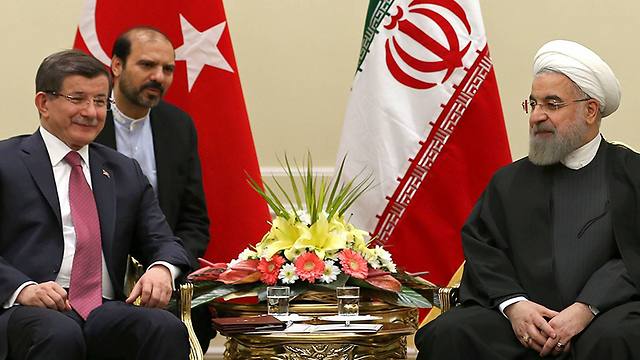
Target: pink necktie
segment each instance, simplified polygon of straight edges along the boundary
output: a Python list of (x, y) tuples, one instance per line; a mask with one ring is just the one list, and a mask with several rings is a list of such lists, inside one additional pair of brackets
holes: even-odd
[(102, 271), (101, 238), (99, 221), (95, 199), (83, 173), (80, 154), (72, 150), (63, 159), (72, 167), (69, 182), (69, 200), (72, 219), (76, 235), (76, 244), (71, 273), (69, 292), (69, 299), (73, 308), (86, 320), (91, 311), (102, 304)]

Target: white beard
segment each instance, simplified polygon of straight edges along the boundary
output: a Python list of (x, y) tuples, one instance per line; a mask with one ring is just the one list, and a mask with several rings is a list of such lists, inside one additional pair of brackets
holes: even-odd
[[(536, 165), (551, 165), (559, 162), (572, 152), (581, 146), (588, 128), (583, 119), (576, 119), (566, 128), (566, 132), (562, 134), (549, 122), (540, 123), (530, 128), (529, 145), (529, 160)], [(534, 132), (540, 130), (553, 131), (552, 135), (546, 139), (535, 137)]]

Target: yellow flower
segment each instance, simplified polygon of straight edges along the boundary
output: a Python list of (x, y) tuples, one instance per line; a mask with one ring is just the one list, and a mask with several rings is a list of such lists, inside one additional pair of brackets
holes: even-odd
[(265, 235), (260, 243), (255, 246), (259, 257), (263, 257), (269, 260), (275, 254), (280, 251), (289, 249), (298, 239), (301, 235), (301, 229), (295, 221), (294, 218), (286, 219), (279, 216), (273, 220), (271, 230)]
[(327, 219), (325, 214), (321, 214), (316, 222), (308, 228), (309, 232), (303, 232), (300, 237), (293, 246), (298, 249), (306, 248), (315, 252), (320, 259), (324, 259), (325, 252), (338, 250), (346, 247), (347, 233), (338, 229), (332, 229)]

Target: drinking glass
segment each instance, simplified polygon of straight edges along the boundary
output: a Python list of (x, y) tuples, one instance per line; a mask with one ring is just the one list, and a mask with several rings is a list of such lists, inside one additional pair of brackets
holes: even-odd
[(269, 315), (280, 316), (289, 316), (289, 306), (290, 288), (286, 286), (271, 286), (267, 288), (267, 310)]
[(342, 287), (337, 287), (336, 292), (338, 308), (338, 316), (357, 316), (359, 313), (359, 287), (349, 286)]

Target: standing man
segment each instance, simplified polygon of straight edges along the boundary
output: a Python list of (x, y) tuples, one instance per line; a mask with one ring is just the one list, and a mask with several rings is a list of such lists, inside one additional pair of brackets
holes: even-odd
[[(115, 103), (107, 117), (104, 129), (96, 138), (96, 142), (106, 145), (138, 161), (156, 193), (162, 210), (174, 234), (182, 240), (188, 252), (192, 268), (198, 268), (197, 258), (203, 256), (209, 241), (209, 221), (205, 202), (195, 128), (191, 119), (186, 113), (174, 106), (162, 101), (163, 96), (172, 83), (175, 64), (174, 49), (169, 39), (159, 31), (149, 27), (135, 27), (118, 36), (113, 46), (112, 71), (114, 78), (113, 96)], [(194, 329), (205, 353), (214, 334), (211, 325), (211, 317), (206, 306), (195, 308), (192, 314)]]
[(546, 356), (565, 359), (640, 359), (640, 155), (626, 148), (608, 143), (599, 132), (601, 119), (615, 112), (620, 102), (619, 83), (610, 67), (597, 55), (585, 47), (574, 42), (557, 40), (545, 44), (536, 54), (533, 67), (534, 77), (527, 104), (529, 108), (530, 141), (529, 156), (499, 170), (476, 205), (461, 234), (466, 261), (460, 292), (462, 304), (420, 329), (416, 335), (416, 343), (419, 349), (418, 359), (535, 359)]
[[(69, 50), (56, 53), (44, 59), (37, 72), (35, 103), (40, 116), (40, 128), (33, 135), (16, 137), (0, 142), (0, 319), (0, 359), (60, 360), (109, 359), (187, 359), (189, 352), (187, 330), (181, 322), (162, 308), (169, 302), (175, 277), (189, 270), (189, 260), (179, 238), (173, 235), (159, 207), (151, 186), (136, 162), (104, 146), (91, 143), (104, 126), (110, 90), (110, 74), (99, 61), (83, 53)], [(148, 268), (126, 300), (123, 288), (128, 253), (135, 256)], [(140, 294), (142, 307), (130, 305)]]

